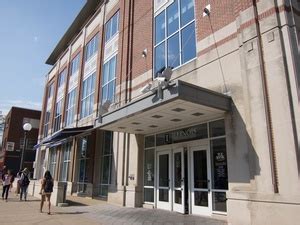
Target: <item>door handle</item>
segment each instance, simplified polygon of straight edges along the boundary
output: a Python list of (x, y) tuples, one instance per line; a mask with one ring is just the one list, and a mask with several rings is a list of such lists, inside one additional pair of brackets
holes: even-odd
[(211, 188), (210, 187), (210, 180), (207, 180), (208, 193), (209, 191), (210, 193)]

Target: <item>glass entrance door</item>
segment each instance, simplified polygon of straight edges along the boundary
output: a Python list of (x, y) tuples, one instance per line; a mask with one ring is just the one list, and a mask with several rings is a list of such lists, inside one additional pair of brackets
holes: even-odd
[(185, 201), (184, 192), (185, 194), (184, 175), (184, 158), (183, 149), (181, 148), (173, 151), (173, 182), (173, 186), (172, 190), (173, 194), (173, 211), (176, 211), (181, 213), (185, 213), (185, 204), (184, 206)]
[(158, 180), (157, 189), (157, 208), (168, 210), (171, 210), (171, 194), (170, 183), (171, 171), (170, 160), (171, 152), (169, 149), (168, 151), (158, 152), (157, 155), (157, 176)]
[(191, 209), (193, 214), (207, 215), (211, 215), (212, 211), (211, 190), (210, 192), (211, 187), (210, 180), (211, 175), (209, 170), (210, 166), (209, 154), (207, 148), (198, 148), (194, 147), (196, 148), (191, 148), (191, 187)]

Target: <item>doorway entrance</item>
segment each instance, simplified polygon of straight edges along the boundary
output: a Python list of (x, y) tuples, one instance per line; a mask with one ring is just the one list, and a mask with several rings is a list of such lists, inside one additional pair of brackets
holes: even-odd
[(212, 211), (212, 207), (210, 180), (211, 175), (210, 172), (210, 156), (208, 147), (204, 146), (205, 147), (176, 147), (162, 150), (157, 152), (156, 160), (157, 164), (157, 183), (156, 194), (157, 200), (156, 202), (157, 208), (174, 211), (181, 213), (207, 215), (211, 215)]

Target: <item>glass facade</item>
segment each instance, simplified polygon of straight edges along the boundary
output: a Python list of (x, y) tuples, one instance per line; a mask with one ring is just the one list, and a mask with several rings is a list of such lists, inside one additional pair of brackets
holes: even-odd
[(67, 73), (67, 70), (65, 69), (59, 74), (58, 81), (58, 88), (64, 85)]
[(87, 183), (90, 182), (90, 178), (92, 166), (91, 161), (91, 151), (89, 142), (90, 140), (90, 136), (85, 136), (87, 137), (83, 137), (79, 138), (78, 143), (78, 163), (79, 167), (78, 180), (77, 184), (78, 184), (77, 192), (84, 193), (86, 192)]
[(85, 51), (85, 61), (87, 61), (98, 52), (98, 44), (99, 40), (99, 36), (98, 34), (96, 35), (90, 40), (86, 46)]
[(73, 59), (71, 63), (70, 76), (71, 76), (79, 70), (80, 64), (80, 54), (78, 53)]
[(108, 100), (111, 102), (114, 102), (115, 98), (115, 94), (116, 76), (116, 60), (117, 56), (115, 54), (109, 61), (104, 64), (104, 67), (102, 81), (102, 103), (103, 103)]
[[(212, 211), (224, 213), (227, 209), (226, 204), (226, 192), (228, 188), (227, 156), (224, 119), (214, 121), (176, 130), (145, 137), (144, 154), (144, 203), (154, 203), (155, 199), (155, 195), (154, 190), (158, 188), (157, 197), (158, 202), (170, 202), (168, 189), (161, 187), (168, 187), (170, 179), (172, 182), (171, 188), (173, 192), (174, 203), (183, 204), (182, 196), (182, 192), (175, 188), (180, 188), (182, 184), (182, 176), (181, 172), (183, 167), (185, 176), (189, 173), (187, 170), (192, 171), (192, 188), (188, 182), (184, 184), (187, 191), (193, 189), (194, 196), (193, 199), (193, 206), (211, 207)], [(164, 154), (159, 151), (156, 152), (156, 147), (160, 146), (192, 141), (206, 139), (210, 146), (205, 147), (208, 149), (198, 149), (192, 150), (188, 148), (174, 153), (170, 159), (169, 154), (169, 153)], [(169, 168), (170, 160), (173, 168), (172, 178), (169, 177)], [(159, 171), (159, 177), (155, 178), (156, 170)], [(159, 179), (156, 182), (157, 188), (155, 185), (155, 179)], [(157, 153), (159, 158), (154, 158)], [(182, 166), (183, 160), (186, 166)], [(155, 163), (158, 164), (155, 170)], [(186, 194), (186, 198), (191, 195)], [(185, 159), (181, 159), (184, 155)], [(191, 160), (187, 160), (188, 156)]]
[(62, 113), (63, 103), (63, 99), (60, 100), (56, 103), (55, 110), (54, 124), (53, 128), (54, 132), (59, 131), (61, 129), (62, 123), (61, 125), (62, 119)]
[(156, 77), (158, 72), (167, 67), (175, 68), (195, 58), (196, 56), (196, 42), (195, 27), (194, 4), (194, 0), (175, 0), (172, 4), (168, 6), (158, 15), (154, 19), (155, 28), (154, 41), (154, 76)]
[(82, 90), (81, 106), (81, 110), (80, 117), (83, 118), (88, 116), (92, 114), (93, 113), (94, 101), (95, 83), (95, 77), (96, 77), (95, 73), (91, 75), (83, 81)]
[(75, 118), (76, 104), (76, 99), (77, 87), (70, 92), (69, 91), (67, 99), (68, 97), (66, 112), (66, 126), (67, 126), (73, 123)]
[(101, 175), (100, 192), (100, 196), (106, 197), (108, 193), (108, 188), (111, 183), (111, 170), (112, 166), (113, 148), (113, 132), (109, 131), (105, 131), (104, 134), (104, 139), (102, 153), (102, 162)]
[(70, 157), (72, 145), (70, 142), (66, 143), (67, 144), (62, 145), (63, 150), (62, 155), (62, 165), (61, 169), (60, 180), (65, 182), (68, 181), (69, 177), (68, 175), (69, 171), (69, 168), (71, 160)]
[(53, 178), (55, 179), (56, 163), (57, 165), (56, 161), (57, 163), (57, 152), (56, 148), (51, 148), (49, 151), (49, 160), (48, 169), (50, 172)]
[(119, 30), (119, 10), (115, 15), (111, 17), (109, 21), (106, 23), (105, 34), (105, 41), (107, 42), (112, 39)]

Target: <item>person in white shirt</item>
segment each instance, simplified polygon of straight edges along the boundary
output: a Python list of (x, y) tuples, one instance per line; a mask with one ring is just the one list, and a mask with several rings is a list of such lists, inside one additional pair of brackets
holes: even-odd
[(2, 197), (3, 201), (5, 199), (7, 203), (8, 194), (11, 183), (12, 177), (11, 171), (9, 170), (8, 169), (7, 174), (6, 172), (3, 176), (3, 188)]

